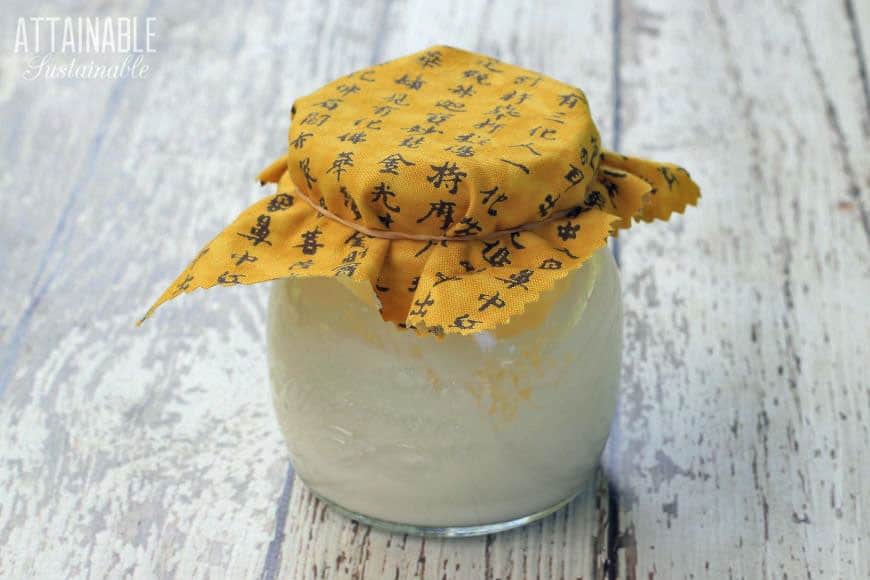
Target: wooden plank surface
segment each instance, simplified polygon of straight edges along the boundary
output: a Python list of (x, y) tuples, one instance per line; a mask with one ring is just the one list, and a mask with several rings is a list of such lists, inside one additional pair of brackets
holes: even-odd
[(620, 245), (626, 307), (627, 359), (622, 406), (607, 460), (619, 491), (619, 571), (627, 577), (762, 577), (865, 578), (869, 576), (870, 486), (868, 361), (870, 357), (870, 288), (866, 210), (870, 165), (867, 103), (859, 75), (860, 60), (843, 3), (711, 2), (637, 2), (625, 8), (621, 150), (671, 158), (678, 156), (706, 189), (702, 207), (682, 220), (629, 232)]
[[(868, 577), (870, 401), (870, 275), (867, 192), (870, 182), (870, 99), (866, 66), (870, 14), (864, 2), (696, 2), (625, 0), (590, 2), (269, 2), (248, 7), (221, 0), (187, 5), (128, 2), (43, 5), (38, 11), (21, 1), (0, 12), (0, 29), (13, 32), (18, 15), (157, 16), (158, 41), (147, 80), (22, 80), (23, 59), (6, 51), (0, 61), (0, 126), (4, 126), (0, 172), (0, 280), (5, 290), (0, 309), (0, 578), (123, 577), (333, 578)], [(676, 161), (688, 166), (705, 190), (702, 206), (683, 219), (629, 231), (618, 242), (626, 304), (626, 360), (621, 407), (606, 454), (606, 473), (567, 509), (523, 530), (471, 540), (431, 540), (381, 533), (348, 521), (319, 503), (294, 479), (270, 406), (263, 342), (265, 288), (230, 289), (187, 297), (138, 330), (131, 324), (154, 295), (226, 220), (261, 194), (251, 177), (283, 147), (291, 99), (343, 73), (438, 42), (466, 47), (545, 72), (586, 89), (605, 142), (625, 152)]]

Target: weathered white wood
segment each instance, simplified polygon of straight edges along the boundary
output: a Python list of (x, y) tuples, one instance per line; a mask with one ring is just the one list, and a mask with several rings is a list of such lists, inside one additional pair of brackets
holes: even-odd
[[(158, 16), (158, 50), (146, 81), (21, 81), (18, 56), (0, 55), (0, 186), (0, 282), (6, 291), (0, 305), (0, 577), (518, 578), (800, 576), (858, 578), (868, 576), (870, 445), (868, 371), (870, 328), (867, 211), (870, 174), (870, 117), (866, 67), (870, 12), (865, 2), (542, 2), (271, 2), (248, 7), (225, 1), (155, 6), (132, 0), (89, 8), (94, 15)], [(353, 69), (437, 43), (469, 47), (549, 73), (586, 89), (607, 145), (687, 165), (705, 189), (702, 205), (685, 219), (631, 230), (620, 239), (627, 312), (625, 392), (606, 463), (613, 495), (602, 478), (567, 509), (529, 528), (479, 539), (442, 541), (379, 533), (332, 513), (294, 481), (269, 402), (263, 345), (264, 287), (229, 289), (186, 297), (138, 330), (131, 324), (168, 279), (233, 213), (261, 195), (251, 178), (283, 146), (291, 99)], [(21, 1), (0, 12), (0, 30), (14, 30), (14, 18), (37, 13)], [(69, 7), (41, 5), (38, 14), (66, 15)]]
[[(326, 564), (333, 553), (353, 552), (355, 538), (332, 532), (356, 525), (330, 513), (309, 521), (305, 490), (297, 486), (291, 503), (286, 455), (271, 414), (262, 348), (263, 289), (249, 288), (188, 298), (138, 330), (131, 323), (174, 271), (236, 211), (261, 194), (250, 180), (263, 163), (284, 147), (287, 111), (292, 98), (352, 69), (439, 41), (476, 48), (547, 71), (588, 88), (607, 125), (610, 82), (608, 5), (587, 13), (554, 3), (548, 11), (513, 4), (493, 13), (487, 6), (456, 3), (431, 10), (425, 5), (311, 3), (245, 8), (222, 2), (207, 7), (172, 4), (152, 14), (136, 3), (117, 8), (117, 16), (157, 15), (160, 52), (150, 57), (151, 75), (144, 81), (15, 82), (5, 87), (0, 114), (12, 129), (2, 183), (17, 185), (29, 195), (4, 197), (3, 240), (10, 266), (3, 269), (11, 299), (3, 302), (4, 391), (0, 413), (0, 490), (0, 576), (179, 576), (274, 577), (282, 570)], [(387, 569), (423, 571), (422, 559), (469, 573), (589, 576), (604, 522), (597, 520), (594, 481), (588, 494), (569, 509), (533, 528), (487, 540), (403, 543), (371, 532), (369, 557)], [(564, 29), (564, 17), (580, 23), (585, 34), (604, 31), (598, 53), (572, 51), (575, 31)], [(440, 23), (448, 23), (456, 33), (445, 37)], [(10, 78), (23, 64), (9, 60)]]
[(301, 483), (294, 487), (280, 572), (274, 577), (285, 578), (459, 578), (589, 578), (593, 573), (595, 553), (600, 547), (594, 540), (602, 535), (605, 523), (595, 515), (604, 513), (605, 489), (595, 489), (596, 482), (592, 481), (579, 499), (552, 516), (524, 528), (479, 538), (446, 540), (385, 533), (354, 522), (336, 514), (310, 494)]
[[(4, 48), (0, 57), (0, 126), (2, 130), (0, 176), (0, 232), (4, 250), (0, 255), (0, 284), (4, 289), (0, 312), (0, 384), (6, 380), (10, 361), (22, 347), (21, 339), (54, 268), (48, 261), (63, 245), (68, 234), (70, 216), (86, 195), (85, 184), (95, 170), (94, 161), (98, 151), (105, 147), (104, 124), (117, 113), (121, 88), (118, 83), (96, 81), (80, 91), (72, 82), (53, 82), (26, 81), (22, 77), (30, 57), (13, 53), (17, 18), (36, 15), (26, 2), (14, 2), (0, 10), (0, 28), (3, 32)], [(110, 6), (103, 13), (106, 17), (141, 13), (144, 2), (131, 0), (126, 7)], [(63, 11), (54, 3), (46, 3), (43, 7), (47, 15)]]
[[(230, 1), (207, 6), (173, 3), (158, 10), (158, 54), (148, 56), (152, 71), (145, 81), (17, 81), (3, 104), (3, 119), (21, 118), (13, 163), (3, 163), (4, 211), (3, 244), (12, 294), (4, 296), (4, 359), (0, 413), (0, 577), (257, 577), (263, 569), (287, 472), (287, 456), (270, 409), (262, 341), (264, 289), (193, 298), (138, 330), (132, 325), (144, 307), (197, 249), (237, 211), (261, 194), (253, 178), (264, 163), (285, 147), (288, 109), (296, 87), (332, 76), (309, 69), (318, 63), (306, 43), (317, 36), (286, 33), (311, 26), (323, 9), (321, 2), (264, 5), (254, 11)], [(144, 4), (130, 3), (109, 13), (127, 16), (146, 15)], [(53, 15), (64, 15), (67, 9), (45, 7)], [(340, 54), (327, 46), (324, 54)]]
[(702, 206), (684, 220), (630, 231), (621, 241), (628, 337), (622, 412), (609, 453), (609, 469), (620, 491), (618, 571), (624, 577), (766, 577), (865, 578), (870, 575), (867, 539), (870, 535), (868, 431), (870, 316), (866, 212), (868, 180), (868, 111), (859, 73), (859, 60), (842, 3), (714, 2), (637, 2), (624, 7), (623, 123), (622, 150), (676, 159), (692, 169), (705, 193)]

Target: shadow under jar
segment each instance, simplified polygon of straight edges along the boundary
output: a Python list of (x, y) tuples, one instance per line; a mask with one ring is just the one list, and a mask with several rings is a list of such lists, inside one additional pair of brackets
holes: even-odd
[(366, 285), (327, 278), (283, 279), (272, 284), (268, 316), (268, 355), (275, 408), (296, 472), (314, 494), (354, 519), (393, 531), (439, 536), (468, 536), (502, 531), (546, 516), (569, 502), (595, 473), (616, 407), (622, 350), (622, 300), (617, 267), (608, 248), (600, 250), (503, 327), (467, 336), (453, 335), (437, 338), (399, 330), (381, 319), (375, 301)]

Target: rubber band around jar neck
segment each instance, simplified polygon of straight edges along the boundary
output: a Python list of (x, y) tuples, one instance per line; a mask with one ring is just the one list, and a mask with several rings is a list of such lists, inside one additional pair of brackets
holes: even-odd
[(439, 241), (463, 241), (486, 240), (525, 231), (529, 231), (549, 222), (582, 213), (583, 206), (578, 206), (557, 212), (555, 212), (543, 220), (528, 223), (514, 228), (499, 230), (483, 235), (455, 236), (443, 236), (397, 232), (369, 228), (360, 224), (344, 219), (316, 203), (309, 198), (301, 190), (296, 189), (293, 196), (302, 200), (322, 216), (342, 224), (362, 234), (370, 237), (390, 240)]

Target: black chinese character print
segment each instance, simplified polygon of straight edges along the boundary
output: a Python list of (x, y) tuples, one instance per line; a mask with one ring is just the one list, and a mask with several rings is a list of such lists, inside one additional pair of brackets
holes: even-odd
[(306, 231), (301, 234), (302, 243), (292, 247), (298, 247), (302, 248), (302, 253), (308, 255), (312, 255), (316, 254), (319, 248), (324, 247), (324, 244), (318, 242), (318, 237), (323, 234), (318, 225), (315, 229)]
[(482, 202), (483, 206), (488, 206), (487, 213), (491, 216), (496, 216), (498, 212), (495, 206), (499, 203), (506, 201), (509, 197), (503, 193), (499, 193), (499, 187), (497, 186), (489, 190), (482, 190), (479, 192), (483, 195)]
[(301, 149), (305, 144), (306, 140), (314, 135), (313, 133), (302, 131), (296, 138), (290, 141), (290, 145), (297, 149)]
[(479, 71), (471, 69), (473, 70), (467, 70), (462, 74), (465, 78), (473, 80), (480, 85), (487, 86), (491, 84), (488, 81), (489, 76), (488, 73), (483, 73)]
[(394, 93), (390, 95), (383, 98), (383, 101), (389, 104), (397, 106), (409, 106), (408, 97), (408, 93)]
[(582, 206), (576, 206), (568, 210), (564, 215), (565, 218), (571, 219), (575, 219), (583, 213), (589, 210), (589, 208)]
[(589, 164), (593, 171), (597, 171), (598, 166), (602, 158), (600, 151), (597, 145), (595, 145), (592, 150), (590, 157)]
[(526, 174), (530, 174), (530, 169), (525, 165), (508, 159), (500, 158), (500, 161), (506, 163), (515, 167), (521, 171)]
[(433, 240), (429, 240), (415, 255), (415, 257), (420, 257), (433, 247), (439, 243), (442, 247), (446, 247), (448, 245), (446, 240), (437, 241)]
[(562, 263), (559, 261), (552, 258), (547, 258), (539, 265), (539, 269), (544, 270), (556, 270), (561, 269)]
[(442, 133), (444, 132), (433, 125), (423, 126), (419, 124), (405, 128), (404, 130), (411, 134), (427, 136), (436, 133)]
[(373, 108), (374, 114), (380, 117), (385, 117), (392, 113), (392, 112), (398, 108), (391, 105), (378, 105)]
[(422, 317), (426, 315), (428, 311), (427, 307), (434, 305), (435, 303), (431, 296), (431, 292), (429, 292), (423, 300), (415, 300), (413, 304), (417, 307), (409, 312), (409, 316), (418, 316)]
[(451, 281), (459, 280), (461, 278), (458, 276), (449, 276), (439, 271), (440, 272), (436, 272), (436, 276), (437, 280), (433, 283), (433, 287), (437, 286), (443, 283)]
[(440, 51), (434, 50), (432, 51), (427, 51), (418, 57), (418, 63), (424, 68), (433, 68), (441, 66), (441, 57), (442, 55)]
[(583, 94), (576, 90), (575, 92), (563, 95), (559, 95), (559, 105), (564, 107), (573, 108), (580, 102), (587, 103), (586, 98)]
[(500, 62), (491, 58), (480, 60), (476, 63), (484, 68), (490, 72), (496, 73), (500, 73), (505, 72), (501, 69), (497, 68), (497, 64)]
[(461, 98), (469, 97), (474, 95), (474, 87), (471, 85), (464, 85), (460, 84), (448, 90), (451, 92)]
[(193, 276), (187, 275), (183, 281), (177, 286), (176, 290), (180, 292), (181, 291), (185, 291), (189, 289), (190, 285), (194, 278)]
[(511, 101), (515, 100), (516, 104), (518, 105), (523, 103), (527, 100), (533, 96), (527, 92), (520, 92), (516, 90), (511, 90), (510, 92), (506, 93), (500, 97), (501, 100), (506, 101)]
[(486, 115), (491, 116), (497, 121), (507, 117), (514, 118), (520, 117), (520, 113), (515, 106), (511, 104), (505, 105), (497, 105), (491, 110), (485, 113)]
[(462, 143), (473, 143), (479, 145), (485, 145), (489, 143), (491, 139), (478, 137), (474, 132), (456, 136), (455, 140)]
[(473, 157), (475, 152), (472, 146), (466, 145), (459, 146), (455, 145), (450, 145), (452, 146), (445, 147), (444, 150), (453, 152), (457, 157), (467, 158), (468, 157)]
[(567, 191), (573, 187), (574, 187), (582, 182), (584, 178), (584, 175), (581, 169), (570, 163), (568, 172), (564, 175), (564, 179), (568, 182), (568, 186), (564, 189)]
[(433, 125), (439, 125), (443, 123), (452, 118), (451, 114), (436, 113), (428, 113), (426, 117), (427, 122)]
[(505, 283), (508, 289), (519, 287), (523, 288), (525, 290), (529, 290), (527, 284), (529, 283), (534, 272), (529, 269), (523, 269), (514, 274), (510, 274), (508, 278), (496, 278)]
[(400, 147), (404, 147), (410, 149), (418, 149), (423, 142), (425, 138), (423, 137), (414, 138), (409, 136), (400, 141), (399, 144)]
[(326, 171), (326, 173), (335, 173), (337, 181), (340, 181), (341, 175), (345, 172), (347, 167), (353, 167), (353, 152), (339, 152), (330, 167)]
[(517, 249), (524, 249), (527, 247), (523, 245), (518, 241), (523, 232), (514, 232), (510, 234), (510, 241), (513, 247)]
[(356, 127), (362, 126), (367, 129), (374, 130), (381, 130), (381, 125), (383, 121), (380, 119), (369, 120), (365, 117), (353, 121), (353, 125)]
[(566, 224), (561, 224), (557, 226), (557, 234), (563, 241), (567, 241), (569, 239), (577, 239), (577, 233), (580, 229), (580, 225), (573, 224), (570, 221)]
[(438, 200), (440, 201), (430, 203), (430, 210), (422, 217), (417, 219), (417, 223), (423, 223), (433, 216), (441, 219), (442, 223), (440, 229), (446, 231), (452, 225), (455, 203), (443, 200)]
[(366, 132), (354, 132), (352, 133), (345, 133), (337, 137), (339, 141), (345, 142), (349, 142), (353, 144), (358, 144), (366, 141)]
[(456, 328), (463, 329), (473, 329), (476, 325), (481, 323), (481, 321), (471, 319), (470, 315), (466, 313), (460, 316), (455, 319), (451, 326)]
[(502, 267), (511, 264), (510, 255), (510, 251), (506, 246), (502, 246), (499, 240), (495, 240), (491, 242), (483, 241), (484, 247), (482, 254), (483, 259), (493, 267)]
[(362, 233), (358, 232), (355, 232), (345, 240), (345, 244), (347, 244), (353, 247), (365, 247), (365, 239)]
[(572, 259), (579, 259), (579, 256), (577, 256), (571, 253), (569, 249), (565, 247), (563, 247), (556, 250), (562, 253), (563, 253), (567, 256)]
[(467, 173), (460, 170), (456, 163), (446, 161), (441, 165), (429, 165), (435, 172), (425, 178), (437, 189), (443, 186), (448, 189), (448, 192), (455, 195), (458, 191), (458, 186), (467, 175)]
[(345, 207), (350, 209), (354, 215), (354, 220), (357, 221), (363, 217), (354, 199), (350, 195), (345, 187), (341, 185), (340, 190), (341, 194), (342, 192), (344, 207)]
[(262, 243), (271, 246), (271, 242), (267, 240), (271, 230), (269, 228), (271, 220), (270, 216), (264, 214), (257, 217), (257, 225), (252, 227), (247, 234), (245, 233), (237, 233), (237, 235), (250, 240), (255, 247)]
[(354, 84), (341, 84), (336, 87), (337, 91), (344, 96), (348, 96), (355, 93), (359, 93), (361, 89), (358, 85)]
[(411, 79), (407, 73), (394, 80), (395, 83), (401, 85), (405, 86), (413, 90), (418, 91), (426, 83), (423, 80), (421, 75), (417, 75), (416, 78)]
[(459, 222), (459, 227), (454, 230), (453, 235), (462, 237), (474, 235), (482, 231), (482, 228), (478, 221), (473, 218), (465, 216)]
[(217, 283), (224, 285), (233, 285), (242, 283), (240, 279), (246, 277), (242, 274), (230, 273), (227, 270), (217, 277)]
[(463, 103), (450, 100), (440, 100), (436, 102), (435, 106), (446, 110), (453, 113), (464, 112), (467, 106)]
[(566, 124), (564, 119), (566, 115), (565, 111), (555, 111), (548, 115), (548, 116), (544, 118), (548, 121), (559, 124)]
[(353, 250), (347, 255), (343, 259), (341, 264), (333, 269), (335, 276), (341, 276), (352, 277), (355, 273), (360, 264), (359, 260), (365, 257), (367, 253), (367, 249), (361, 250)]
[(618, 186), (614, 183), (610, 181), (601, 181), (607, 192), (608, 197), (612, 202), (618, 194)]
[(542, 79), (542, 77), (538, 75), (521, 75), (514, 78), (514, 84), (519, 85), (523, 85), (531, 87), (536, 87)]
[(333, 98), (331, 99), (327, 99), (323, 101), (315, 104), (327, 110), (332, 111), (338, 107), (343, 99)]
[(399, 153), (393, 153), (379, 162), (381, 166), (380, 173), (386, 173), (395, 175), (399, 175), (399, 171), (400, 164), (406, 167), (415, 165), (415, 164), (407, 160)]
[(312, 111), (299, 123), (302, 125), (308, 125), (321, 126), (325, 123), (330, 119), (331, 115), (327, 114), (320, 114)]
[(236, 260), (235, 265), (240, 266), (246, 262), (254, 262), (258, 259), (256, 256), (250, 255), (247, 250), (242, 254), (231, 254), (231, 258)]
[(359, 262), (353, 262), (351, 263), (343, 263), (333, 269), (334, 274), (336, 277), (343, 276), (348, 277), (352, 277), (355, 273), (359, 265)]
[(595, 207), (599, 209), (603, 209), (604, 203), (600, 192), (596, 190), (592, 190), (588, 193), (584, 203), (587, 207)]
[(293, 205), (293, 199), (289, 194), (281, 193), (273, 197), (269, 202), (266, 209), (270, 212), (282, 211), (289, 208)]
[(392, 224), (394, 220), (391, 214), (388, 213), (383, 215), (378, 215), (378, 218), (381, 223), (386, 229), (390, 229)]
[(490, 307), (494, 307), (500, 309), (506, 305), (506, 301), (500, 297), (500, 292), (496, 292), (492, 295), (488, 295), (484, 293), (479, 294), (478, 300), (482, 302), (482, 305), (478, 309), (481, 313)]
[(310, 158), (307, 157), (299, 161), (299, 168), (303, 171), (303, 175), (306, 181), (307, 187), (310, 191), (314, 182), (317, 182), (317, 179), (312, 176), (310, 172)]
[(673, 185), (677, 181), (677, 177), (671, 173), (668, 167), (663, 166), (658, 168), (658, 170), (663, 176), (668, 186), (668, 189), (671, 190)]
[(560, 198), (560, 194), (554, 197), (552, 194), (547, 194), (545, 197), (544, 202), (538, 206), (540, 216), (545, 217), (549, 214), (550, 210), (554, 207)]
[(375, 203), (381, 202), (386, 209), (393, 212), (400, 212), (400, 207), (397, 205), (391, 205), (389, 200), (397, 195), (382, 181), (378, 186), (376, 186), (372, 193), (372, 202)]
[(532, 142), (525, 143), (512, 145), (508, 146), (515, 149), (520, 147), (525, 148), (531, 153), (536, 156), (541, 156), (541, 153), (534, 148), (534, 143)]
[(556, 129), (547, 128), (539, 125), (530, 130), (529, 133), (530, 136), (537, 137), (544, 140), (550, 141), (554, 141), (555, 139), (554, 135), (558, 134)]
[(479, 122), (473, 125), (476, 129), (486, 129), (490, 135), (494, 134), (504, 127), (504, 124), (495, 122), (491, 118), (487, 117), (484, 121)]

